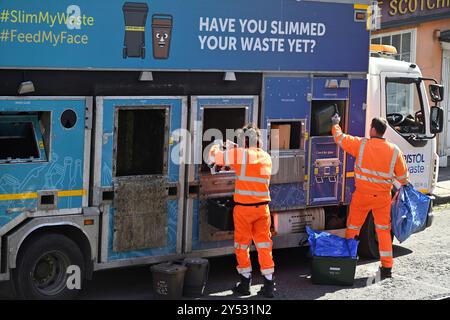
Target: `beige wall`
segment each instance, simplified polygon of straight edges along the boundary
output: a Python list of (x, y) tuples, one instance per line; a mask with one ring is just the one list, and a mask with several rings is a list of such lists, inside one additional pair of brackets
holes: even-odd
[(416, 55), (416, 62), (422, 72), (424, 77), (429, 77), (441, 81), (442, 71), (442, 50), (439, 39), (434, 36), (434, 31), (439, 30), (443, 31), (450, 30), (450, 19), (443, 19), (445, 20), (440, 20), (423, 23), (415, 25), (410, 25), (399, 28), (385, 29), (372, 33), (375, 34), (379, 34), (398, 31), (398, 30), (411, 29), (417, 29)]

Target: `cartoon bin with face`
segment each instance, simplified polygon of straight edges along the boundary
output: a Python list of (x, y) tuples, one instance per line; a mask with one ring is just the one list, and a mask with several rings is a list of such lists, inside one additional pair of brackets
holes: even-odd
[(171, 15), (161, 14), (154, 14), (152, 17), (152, 28), (153, 50), (153, 55), (155, 59), (168, 59), (170, 50), (170, 45), (173, 23), (173, 19)]

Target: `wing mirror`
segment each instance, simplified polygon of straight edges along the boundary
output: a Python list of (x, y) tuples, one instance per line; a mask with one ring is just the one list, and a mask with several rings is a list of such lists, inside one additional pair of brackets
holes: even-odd
[(430, 84), (429, 87), (430, 97), (433, 102), (436, 103), (443, 101), (444, 97), (444, 87), (443, 85), (435, 84)]
[(431, 107), (430, 118), (430, 132), (433, 134), (437, 134), (443, 132), (444, 114), (444, 112), (442, 108), (435, 106)]

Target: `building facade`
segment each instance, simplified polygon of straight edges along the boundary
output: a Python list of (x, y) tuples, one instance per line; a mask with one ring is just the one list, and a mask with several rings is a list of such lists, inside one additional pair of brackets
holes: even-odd
[(433, 78), (446, 86), (446, 96), (442, 106), (445, 111), (445, 127), (444, 132), (438, 136), (438, 151), (440, 158), (440, 165), (444, 167), (450, 164), (447, 159), (450, 154), (450, 101), (448, 93), (450, 86), (450, 0), (384, 0), (378, 2), (381, 15), (381, 29), (372, 33), (372, 43), (396, 46), (398, 52), (396, 59), (403, 60), (415, 63), (421, 68), (424, 77)]

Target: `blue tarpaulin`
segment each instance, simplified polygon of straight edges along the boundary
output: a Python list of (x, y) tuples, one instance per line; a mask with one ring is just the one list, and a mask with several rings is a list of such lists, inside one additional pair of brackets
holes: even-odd
[(423, 228), (427, 218), (430, 202), (430, 198), (416, 190), (414, 188), (411, 184), (404, 186), (402, 186), (392, 200), (391, 209), (391, 222), (393, 233), (400, 243), (404, 241), (412, 234)]
[(311, 253), (313, 256), (334, 257), (349, 257), (356, 258), (359, 241), (352, 239), (347, 239), (325, 232), (315, 231), (308, 227), (306, 228), (308, 235), (308, 239), (310, 246)]

